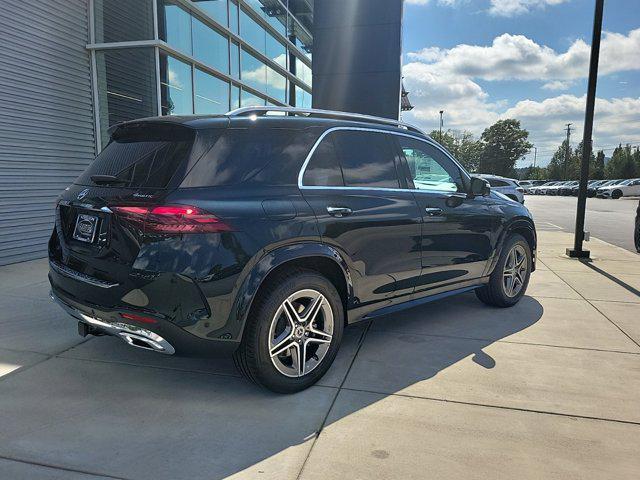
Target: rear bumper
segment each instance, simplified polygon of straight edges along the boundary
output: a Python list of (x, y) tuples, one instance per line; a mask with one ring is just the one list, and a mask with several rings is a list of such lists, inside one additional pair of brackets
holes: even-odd
[(125, 310), (115, 309), (87, 304), (70, 297), (53, 283), (50, 276), (51, 289), (50, 297), (72, 317), (88, 327), (88, 333), (96, 335), (110, 335), (121, 339), (131, 346), (166, 354), (175, 354), (181, 356), (208, 357), (222, 357), (229, 356), (239, 347), (239, 342), (233, 340), (213, 339), (203, 339), (188, 332), (168, 320), (154, 317), (157, 321), (152, 324), (136, 325), (135, 321), (123, 319), (120, 313), (132, 313)]
[(51, 290), (50, 295), (51, 299), (55, 302), (73, 317), (82, 322), (90, 327), (90, 332), (98, 332), (102, 334), (119, 337), (131, 346), (155, 351), (159, 353), (168, 354), (174, 354), (176, 349), (165, 339), (159, 335), (147, 329), (120, 322), (107, 322), (97, 317), (84, 313), (80, 310), (71, 306), (57, 296)]

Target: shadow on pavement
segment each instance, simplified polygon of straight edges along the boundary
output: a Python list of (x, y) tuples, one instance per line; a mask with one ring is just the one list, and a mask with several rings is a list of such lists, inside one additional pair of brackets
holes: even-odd
[[(227, 367), (209, 365), (216, 360), (170, 359), (157, 355), (150, 369), (143, 352), (128, 349), (124, 361), (114, 344), (100, 343), (108, 339), (99, 338), (0, 381), (0, 456), (127, 478), (162, 478), (219, 479), (241, 472), (254, 479), (264, 472), (279, 472), (282, 478), (298, 475), (311, 446), (311, 440), (322, 427), (337, 393), (334, 387), (317, 386), (295, 395), (277, 395), (259, 389), (243, 379), (224, 374)], [(534, 298), (524, 297), (518, 306), (511, 309), (497, 309), (484, 306), (471, 295), (461, 295), (375, 320), (362, 341), (362, 327), (349, 327), (351, 334), (343, 349), (346, 353), (335, 367), (339, 371), (338, 386), (346, 373), (360, 340), (360, 350), (344, 382), (344, 387), (384, 393), (394, 393), (428, 379), (470, 355), (481, 368), (492, 369), (498, 361), (482, 351), (485, 347), (533, 324), (542, 316), (543, 308)], [(355, 403), (331, 418), (333, 422), (367, 405)], [(178, 361), (172, 368), (161, 368), (165, 362)]]

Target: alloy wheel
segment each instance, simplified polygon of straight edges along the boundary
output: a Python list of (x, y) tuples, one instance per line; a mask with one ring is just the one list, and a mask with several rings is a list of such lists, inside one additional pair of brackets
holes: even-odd
[(525, 249), (520, 245), (516, 244), (509, 252), (506, 259), (503, 274), (503, 286), (505, 294), (511, 298), (517, 296), (524, 286), (528, 268), (528, 261)]
[(328, 352), (332, 338), (334, 326), (334, 319), (331, 307), (325, 296), (313, 289), (304, 289), (294, 293), (282, 302), (272, 319), (269, 331), (269, 354), (273, 364), (279, 372), (288, 377), (301, 377), (311, 372), (320, 364)]

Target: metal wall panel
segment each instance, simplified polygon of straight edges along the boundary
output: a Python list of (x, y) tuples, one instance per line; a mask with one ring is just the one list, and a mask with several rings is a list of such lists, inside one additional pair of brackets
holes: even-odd
[(60, 2), (45, 0), (1, 0), (0, 5), (0, 129), (0, 265), (46, 256), (46, 246), (53, 224), (54, 202), (59, 193), (81, 173), (95, 156), (94, 122), (89, 52), (84, 48), (89, 41), (88, 0), (67, 0)]

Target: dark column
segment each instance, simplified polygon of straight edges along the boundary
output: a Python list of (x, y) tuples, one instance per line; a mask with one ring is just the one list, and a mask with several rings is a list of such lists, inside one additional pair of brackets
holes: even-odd
[(313, 87), (313, 108), (346, 111), (398, 119), (401, 83), (401, 42), (402, 0), (315, 0), (314, 6)]

